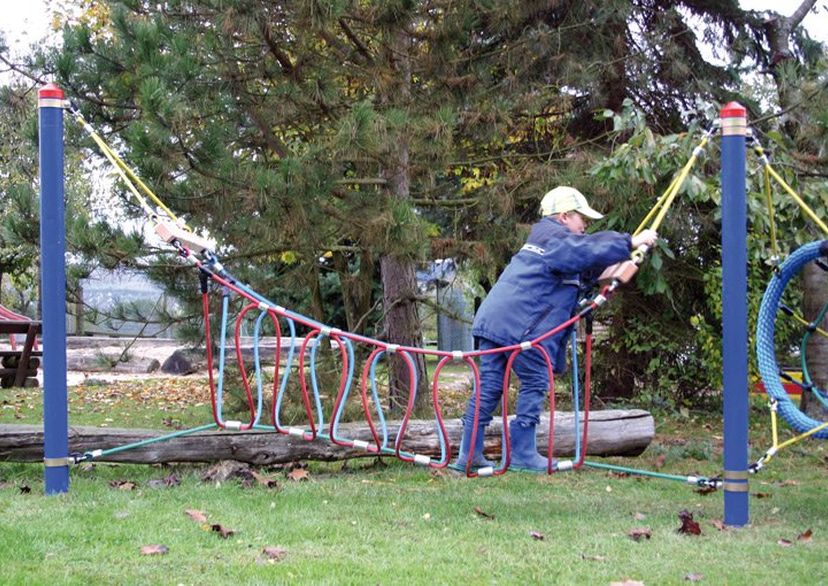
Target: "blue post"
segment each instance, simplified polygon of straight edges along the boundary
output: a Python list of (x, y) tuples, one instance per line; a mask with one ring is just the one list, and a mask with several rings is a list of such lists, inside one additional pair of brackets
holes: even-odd
[(722, 293), (724, 420), (724, 523), (729, 526), (743, 526), (749, 522), (748, 459), (748, 416), (749, 412), (748, 389), (747, 290), (746, 179), (746, 143), (747, 121), (746, 108), (732, 101), (721, 109), (722, 141)]
[(48, 84), (38, 91), (39, 122), (40, 196), (40, 216), (41, 288), (44, 395), (44, 481), (46, 495), (69, 492), (68, 447), (68, 421), (66, 367), (66, 319), (65, 296), (66, 289), (65, 258), (64, 164), (63, 133), (64, 92), (54, 84)]

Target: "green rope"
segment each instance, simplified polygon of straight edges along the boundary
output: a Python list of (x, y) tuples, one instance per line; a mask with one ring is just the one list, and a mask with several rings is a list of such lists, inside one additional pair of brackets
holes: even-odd
[(816, 326), (822, 322), (828, 310), (828, 304), (825, 304), (816, 317), (806, 330), (803, 336), (800, 347), (800, 356), (803, 381), (806, 386), (823, 406), (824, 408), (828, 409), (828, 401), (819, 388), (815, 386), (809, 372), (806, 357), (807, 344), (812, 334), (817, 328)]
[(684, 476), (668, 474), (607, 464), (599, 463), (585, 460), (584, 465), (589, 467), (637, 475), (677, 481), (693, 484), (700, 486), (714, 486), (716, 481), (705, 477)]
[[(211, 429), (216, 429), (215, 422), (197, 427), (185, 430), (175, 432), (157, 437), (139, 441), (104, 450), (94, 456), (96, 458), (102, 457), (151, 444), (182, 436), (188, 435), (194, 433)], [(92, 452), (85, 452), (84, 457), (92, 458)]]

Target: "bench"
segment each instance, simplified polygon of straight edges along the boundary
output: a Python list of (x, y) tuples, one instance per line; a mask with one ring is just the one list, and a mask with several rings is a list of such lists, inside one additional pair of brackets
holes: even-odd
[(32, 379), (36, 380), (37, 372), (42, 354), (42, 350), (36, 350), (38, 336), (42, 333), (42, 323), (38, 321), (15, 319), (0, 319), (0, 335), (8, 335), (12, 338), (17, 335), (26, 335), (21, 349), (14, 347), (10, 350), (0, 350), (0, 385), (4, 388), (26, 386), (27, 380)]

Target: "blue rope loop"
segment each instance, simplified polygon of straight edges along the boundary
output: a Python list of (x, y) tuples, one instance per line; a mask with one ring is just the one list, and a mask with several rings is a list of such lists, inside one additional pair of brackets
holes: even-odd
[[(804, 433), (824, 423), (804, 414), (791, 400), (783, 386), (779, 374), (780, 369), (777, 363), (775, 349), (775, 323), (777, 314), (780, 310), (785, 311), (780, 304), (781, 297), (790, 279), (795, 275), (808, 263), (828, 254), (828, 240), (807, 243), (795, 251), (779, 266), (779, 270), (773, 274), (762, 300), (757, 321), (756, 348), (760, 374), (767, 393), (777, 404), (778, 413), (794, 429), (800, 433)], [(813, 434), (815, 438), (828, 439), (828, 427)]]

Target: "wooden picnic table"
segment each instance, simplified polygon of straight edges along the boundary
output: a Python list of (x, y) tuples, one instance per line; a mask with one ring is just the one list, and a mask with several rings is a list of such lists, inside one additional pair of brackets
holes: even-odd
[(0, 370), (0, 384), (5, 388), (13, 386), (20, 387), (25, 386), (27, 378), (32, 378), (36, 377), (42, 351), (34, 349), (38, 337), (42, 332), (42, 325), (41, 321), (17, 320), (0, 320), (0, 335), (26, 335), (21, 349), (0, 350), (0, 359), (2, 363)]

